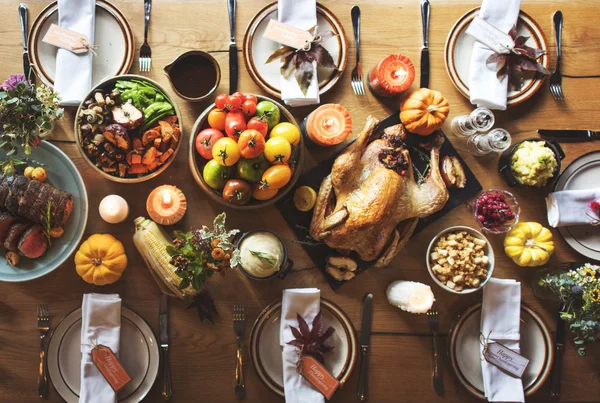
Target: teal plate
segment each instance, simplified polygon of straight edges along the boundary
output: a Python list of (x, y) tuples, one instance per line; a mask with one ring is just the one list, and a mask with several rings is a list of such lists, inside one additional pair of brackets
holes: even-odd
[[(53, 271), (66, 261), (81, 241), (86, 225), (88, 213), (88, 197), (83, 179), (75, 166), (68, 156), (57, 147), (44, 140), (41, 145), (33, 149), (30, 158), (43, 164), (48, 176), (47, 182), (58, 189), (71, 193), (74, 199), (73, 210), (69, 219), (65, 225), (63, 236), (54, 240), (45, 255), (37, 259), (30, 259), (22, 257), (21, 261), (17, 267), (9, 266), (3, 257), (0, 257), (0, 281), (13, 282), (22, 282), (41, 277)], [(0, 160), (6, 159), (6, 152), (0, 149)], [(23, 153), (20, 149), (19, 157), (23, 157)]]

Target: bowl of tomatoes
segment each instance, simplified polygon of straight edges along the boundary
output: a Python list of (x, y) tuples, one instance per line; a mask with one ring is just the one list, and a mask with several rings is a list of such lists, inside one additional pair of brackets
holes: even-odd
[(217, 96), (214, 103), (204, 110), (195, 122), (190, 136), (189, 159), (190, 168), (195, 180), (210, 198), (222, 204), (240, 210), (247, 210), (260, 208), (273, 204), (286, 195), (294, 186), (300, 174), (304, 155), (304, 146), (299, 126), (294, 118), (286, 108), (272, 99), (258, 95), (237, 92), (231, 95), (223, 94)]

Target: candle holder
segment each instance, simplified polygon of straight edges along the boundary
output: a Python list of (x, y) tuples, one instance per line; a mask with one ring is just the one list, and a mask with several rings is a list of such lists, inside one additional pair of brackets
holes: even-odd
[(187, 201), (185, 196), (181, 190), (174, 186), (168, 185), (162, 185), (153, 190), (148, 197), (146, 205), (147, 211), (151, 219), (157, 223), (163, 225), (172, 225), (180, 221), (186, 213), (187, 207)]

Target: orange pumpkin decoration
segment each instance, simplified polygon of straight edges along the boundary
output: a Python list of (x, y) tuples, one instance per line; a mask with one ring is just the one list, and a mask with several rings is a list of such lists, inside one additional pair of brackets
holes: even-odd
[(400, 106), (400, 119), (408, 131), (415, 134), (426, 136), (441, 128), (449, 113), (449, 102), (440, 92), (426, 88), (422, 88), (409, 94), (402, 102)]

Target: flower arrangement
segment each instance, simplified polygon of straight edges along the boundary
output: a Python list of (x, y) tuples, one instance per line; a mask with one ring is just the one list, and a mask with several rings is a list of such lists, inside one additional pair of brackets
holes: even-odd
[(563, 304), (560, 314), (563, 320), (567, 322), (571, 331), (575, 334), (574, 342), (580, 355), (585, 355), (585, 344), (593, 343), (596, 339), (596, 335), (600, 332), (600, 266), (587, 263), (577, 268), (561, 273), (552, 273), (543, 275), (539, 281), (539, 286), (546, 291), (550, 292), (554, 297), (560, 300)]
[(0, 85), (0, 148), (6, 151), (9, 156), (14, 155), (17, 151), (17, 145), (23, 146), (26, 155), (31, 154), (31, 147), (39, 145), (40, 141), (49, 133), (53, 126), (53, 122), (61, 118), (64, 114), (64, 110), (58, 106), (59, 97), (53, 90), (41, 84), (37, 86), (29, 81), (23, 74), (11, 76)]

